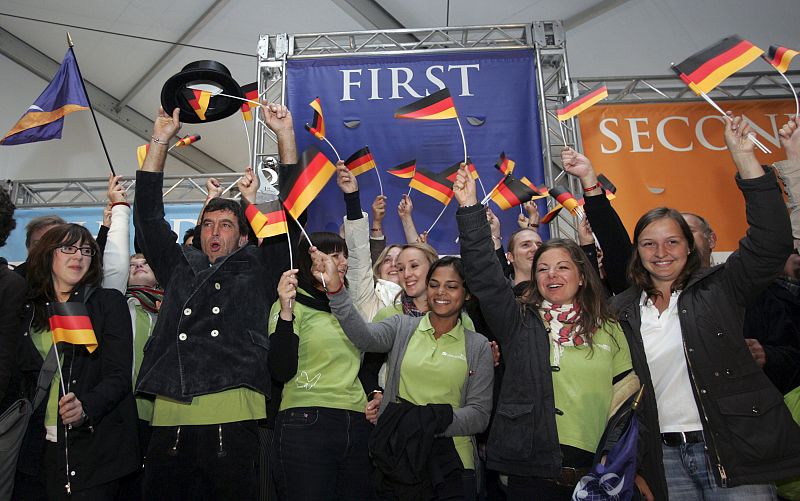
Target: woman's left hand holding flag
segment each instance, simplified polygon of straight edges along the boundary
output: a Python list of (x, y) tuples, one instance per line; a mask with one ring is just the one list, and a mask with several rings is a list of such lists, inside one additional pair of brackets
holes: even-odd
[(81, 402), (73, 392), (70, 392), (60, 398), (58, 405), (59, 409), (59, 414), (64, 425), (72, 425), (79, 426), (85, 420), (86, 416), (83, 410)]
[(465, 207), (475, 205), (478, 203), (474, 179), (468, 170), (465, 164), (462, 163), (453, 186), (453, 191), (456, 199), (461, 207)]

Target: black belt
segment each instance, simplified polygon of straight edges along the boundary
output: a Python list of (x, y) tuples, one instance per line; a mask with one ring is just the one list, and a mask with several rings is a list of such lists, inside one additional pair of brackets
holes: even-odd
[(559, 476), (555, 481), (556, 485), (573, 487), (580, 481), (582, 477), (588, 474), (590, 470), (589, 468), (581, 468), (563, 467), (560, 469)]
[(676, 432), (662, 433), (661, 438), (663, 443), (668, 446), (673, 447), (688, 443), (699, 443), (704, 441), (703, 432), (701, 431), (692, 431), (688, 432)]

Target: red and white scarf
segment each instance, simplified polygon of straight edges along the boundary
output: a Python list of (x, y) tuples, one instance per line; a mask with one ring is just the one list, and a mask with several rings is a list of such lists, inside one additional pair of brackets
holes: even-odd
[(563, 352), (563, 346), (580, 346), (586, 343), (576, 324), (580, 318), (580, 306), (573, 304), (554, 304), (544, 299), (539, 308), (539, 313), (544, 323), (549, 335), (550, 339), (553, 344), (553, 364), (558, 367), (560, 363), (560, 357)]

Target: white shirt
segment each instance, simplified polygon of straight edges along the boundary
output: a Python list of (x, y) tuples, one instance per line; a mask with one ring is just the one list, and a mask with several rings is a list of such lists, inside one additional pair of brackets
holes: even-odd
[(661, 314), (644, 292), (640, 300), (641, 322), (641, 334), (655, 392), (661, 433), (684, 432), (702, 430), (702, 423), (693, 393), (686, 359), (684, 353), (683, 342), (678, 310), (678, 298), (681, 292), (673, 292), (668, 306)]

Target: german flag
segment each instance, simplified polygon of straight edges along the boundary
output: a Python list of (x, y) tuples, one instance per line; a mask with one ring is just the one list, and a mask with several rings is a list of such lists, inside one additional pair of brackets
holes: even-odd
[(540, 218), (539, 223), (542, 224), (547, 224), (551, 222), (558, 214), (563, 208), (562, 204), (558, 204), (552, 208), (546, 215)]
[[(257, 81), (241, 87), (242, 94), (246, 100), (259, 101), (258, 85)], [(253, 104), (249, 102), (242, 102), (241, 111), (245, 120), (250, 121), (253, 119), (252, 111)]]
[(598, 181), (601, 185), (605, 193), (606, 197), (610, 200), (616, 199), (616, 195), (617, 187), (604, 175), (599, 173), (598, 177)]
[(333, 175), (336, 169), (329, 159), (315, 147), (310, 146), (303, 153), (296, 167), (290, 173), (280, 192), (280, 197), (289, 213), (296, 219), (301, 215), (323, 188)]
[(179, 140), (173, 147), (184, 147), (189, 145), (200, 140), (202, 136), (198, 135), (188, 135)]
[(496, 169), (500, 171), (503, 175), (507, 175), (512, 173), (515, 167), (515, 162), (506, 156), (503, 151), (500, 155), (498, 162), (494, 165)]
[(454, 195), (452, 189), (452, 182), (438, 174), (422, 169), (416, 169), (413, 178), (410, 183), (409, 186), (435, 199), (446, 206)]
[(695, 92), (699, 91), (707, 94), (731, 75), (745, 67), (763, 54), (763, 50), (736, 35), (733, 35), (691, 56), (675, 66), (676, 72), (685, 75), (687, 80), (693, 83)]
[(769, 46), (767, 61), (777, 69), (780, 73), (785, 73), (788, 69), (792, 59), (798, 55), (798, 51), (779, 46)]
[(353, 154), (345, 160), (345, 164), (353, 175), (357, 176), (374, 168), (376, 168), (376, 163), (368, 147), (366, 146)]
[(397, 109), (394, 116), (396, 118), (435, 120), (458, 118), (449, 89), (446, 87), (434, 93), (415, 102)]
[[(443, 176), (452, 183), (456, 179), (458, 171), (462, 162), (457, 162), (444, 170), (439, 175)], [(467, 163), (466, 163), (468, 170), (471, 174), (473, 179), (476, 180), (479, 178), (476, 167), (469, 157), (467, 157)]]
[(255, 234), (259, 238), (265, 238), (288, 233), (288, 226), (284, 209), (278, 199), (257, 205), (250, 204), (245, 201), (246, 205), (245, 214)]
[(308, 104), (314, 109), (314, 115), (312, 125), (305, 124), (305, 129), (314, 135), (317, 139), (322, 140), (325, 138), (325, 127), (320, 97), (318, 97)]
[(94, 330), (86, 307), (84, 303), (77, 302), (51, 303), (51, 314), (49, 319), (50, 329), (52, 332), (54, 342), (66, 342), (71, 344), (84, 345), (90, 353), (94, 352), (98, 345)]
[(606, 84), (602, 83), (597, 85), (585, 93), (571, 100), (566, 102), (556, 110), (556, 114), (559, 121), (564, 121), (576, 116), (600, 101), (608, 97), (608, 92)]
[(507, 174), (495, 188), (492, 192), (490, 198), (503, 210), (507, 210), (511, 208), (522, 204), (532, 199), (536, 194), (536, 192), (523, 183), (514, 178), (511, 174)]
[(521, 182), (527, 186), (537, 194), (530, 200), (537, 200), (542, 198), (546, 198), (549, 194), (549, 191), (546, 186), (538, 187), (538, 188), (526, 177), (524, 176), (520, 178), (520, 182)]
[(205, 114), (209, 106), (211, 97), (211, 93), (207, 91), (196, 89), (190, 89), (186, 88), (183, 92), (188, 101), (200, 120), (205, 121), (206, 119)]
[(149, 142), (148, 144), (140, 145), (137, 149), (137, 155), (138, 165), (141, 170), (144, 161), (146, 156), (149, 151)]
[(413, 178), (415, 173), (416, 167), (416, 159), (402, 163), (392, 168), (387, 170), (388, 173), (400, 178), (408, 179)]
[(549, 190), (549, 195), (556, 199), (559, 204), (574, 214), (579, 206), (578, 202), (572, 193), (566, 189), (561, 187), (555, 187)]

